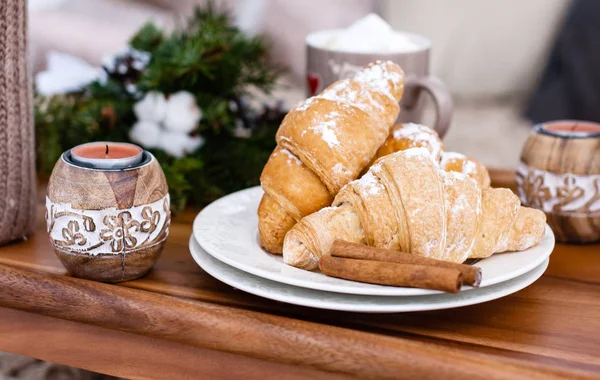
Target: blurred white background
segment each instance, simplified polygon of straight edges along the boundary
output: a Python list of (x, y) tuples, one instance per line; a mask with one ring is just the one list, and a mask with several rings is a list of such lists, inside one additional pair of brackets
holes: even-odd
[[(433, 41), (432, 73), (444, 81), (454, 96), (456, 108), (452, 126), (445, 140), (447, 148), (474, 156), (490, 166), (512, 168), (518, 164), (520, 149), (529, 132), (530, 124), (519, 116), (545, 65), (546, 58), (570, 0), (448, 0), (220, 0), (216, 3), (230, 8), (238, 23), (251, 33), (263, 33), (270, 39), (273, 47), (273, 59), (291, 68), (290, 75), (285, 80), (286, 85), (277, 95), (285, 97), (290, 106), (304, 97), (304, 38), (309, 32), (322, 29), (345, 27), (370, 12), (376, 11), (396, 29), (423, 34)], [(195, 4), (202, 4), (205, 0), (30, 0), (30, 22), (32, 53), (36, 72), (45, 67), (47, 53), (52, 50), (62, 51), (82, 58), (94, 65), (99, 65), (102, 57), (118, 50), (125, 45), (129, 37), (149, 18), (165, 26), (172, 25), (175, 16), (188, 14)], [(425, 123), (433, 121), (430, 116)]]

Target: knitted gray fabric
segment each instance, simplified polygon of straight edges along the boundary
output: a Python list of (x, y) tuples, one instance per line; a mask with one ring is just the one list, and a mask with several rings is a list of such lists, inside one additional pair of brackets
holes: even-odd
[(35, 193), (36, 189), (34, 139), (31, 77), (29, 67), (27, 44), (27, 0), (0, 0), (0, 244), (25, 237), (32, 231), (35, 219)]

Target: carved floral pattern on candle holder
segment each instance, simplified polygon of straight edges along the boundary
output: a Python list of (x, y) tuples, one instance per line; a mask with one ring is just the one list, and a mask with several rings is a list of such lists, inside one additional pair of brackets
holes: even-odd
[(594, 181), (595, 195), (587, 201), (584, 207), (591, 210), (593, 204), (599, 204), (600, 202), (600, 178), (596, 178)]
[(108, 215), (104, 216), (103, 220), (105, 228), (100, 231), (100, 237), (103, 241), (108, 242), (113, 252), (120, 252), (124, 249), (133, 249), (137, 244), (137, 240), (134, 233), (140, 230), (141, 223), (132, 219), (131, 212), (125, 211), (115, 215)]
[(164, 240), (167, 236), (170, 223), (170, 209), (169, 194), (150, 204), (137, 206), (124, 210), (109, 208), (101, 210), (79, 210), (72, 208), (70, 204), (54, 203), (47, 197), (45, 215), (49, 234), (54, 245), (74, 251), (87, 253), (91, 255), (106, 254), (117, 254), (155, 244)]
[(564, 186), (558, 187), (556, 190), (556, 195), (558, 202), (553, 207), (553, 211), (557, 212), (561, 211), (563, 207), (573, 202), (582, 198), (585, 194), (582, 188), (577, 186), (575, 176), (571, 174), (565, 174), (562, 182)]
[(59, 218), (65, 216), (70, 216), (81, 219), (83, 228), (87, 232), (91, 232), (95, 231), (96, 227), (94, 221), (91, 217), (75, 212), (67, 211), (55, 212), (55, 206), (51, 204), (49, 208), (48, 205), (45, 209), (45, 217), (47, 224), (47, 232), (53, 229), (56, 218)]
[(557, 174), (527, 166), (522, 162), (517, 171), (517, 180), (519, 196), (523, 204), (540, 209), (548, 213), (556, 213), (572, 215), (587, 215), (591, 213), (600, 212), (600, 175), (577, 175), (569, 173)]
[(544, 180), (543, 176), (539, 175), (530, 175), (525, 182), (524, 180), (523, 187), (524, 193), (527, 197), (527, 202), (530, 206), (541, 209), (545, 200), (549, 199), (551, 195), (549, 188), (544, 186)]
[(145, 206), (142, 211), (142, 221), (140, 224), (140, 231), (150, 233), (155, 230), (160, 221), (160, 213), (157, 211), (153, 211), (150, 206)]
[(72, 245), (77, 244), (81, 246), (85, 245), (87, 243), (87, 239), (85, 237), (80, 231), (79, 222), (75, 220), (68, 221), (67, 228), (62, 228), (62, 235), (67, 245)]

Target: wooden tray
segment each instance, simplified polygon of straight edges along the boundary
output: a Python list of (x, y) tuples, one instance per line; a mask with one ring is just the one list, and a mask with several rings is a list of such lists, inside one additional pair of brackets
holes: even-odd
[[(336, 378), (345, 377), (376, 378), (482, 377), (493, 378), (537, 378), (600, 377), (600, 245), (557, 245), (546, 274), (531, 286), (513, 295), (483, 304), (451, 310), (391, 315), (366, 315), (325, 311), (292, 306), (256, 297), (234, 289), (210, 277), (195, 264), (188, 251), (191, 222), (198, 210), (190, 210), (175, 220), (165, 251), (153, 271), (144, 278), (119, 285), (102, 284), (68, 277), (48, 243), (43, 224), (43, 207), (41, 202), (38, 232), (28, 240), (0, 248), (0, 349), (104, 373), (131, 378), (263, 378), (274, 375), (283, 378)], [(513, 187), (513, 172), (491, 171), (495, 186)]]

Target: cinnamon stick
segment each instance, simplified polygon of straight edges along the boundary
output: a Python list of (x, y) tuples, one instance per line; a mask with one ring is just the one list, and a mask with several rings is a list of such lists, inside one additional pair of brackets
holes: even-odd
[(456, 269), (431, 266), (384, 262), (378, 261), (344, 258), (328, 256), (322, 256), (319, 261), (319, 266), (322, 273), (326, 275), (361, 282), (385, 285), (408, 287), (437, 290), (454, 293), (458, 293), (462, 285), (462, 273)]
[(450, 268), (459, 270), (462, 274), (464, 284), (476, 287), (480, 285), (482, 276), (480, 268), (474, 266), (449, 262), (420, 256), (394, 250), (372, 247), (360, 244), (352, 243), (341, 240), (336, 240), (333, 244), (331, 250), (331, 256), (338, 257), (378, 261), (408, 264), (433, 266), (443, 268)]

